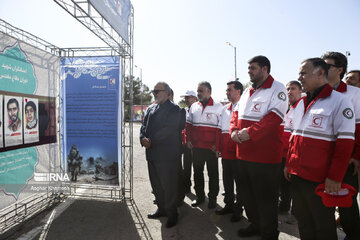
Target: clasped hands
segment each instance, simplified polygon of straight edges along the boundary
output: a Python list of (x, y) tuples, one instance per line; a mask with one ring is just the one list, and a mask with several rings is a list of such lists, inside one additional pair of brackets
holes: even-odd
[(144, 146), (147, 150), (151, 145), (151, 140), (148, 138), (142, 138), (141, 141), (142, 146)]
[(245, 141), (250, 140), (250, 137), (247, 131), (247, 128), (244, 128), (240, 130), (236, 130), (232, 132), (231, 137), (232, 140), (238, 143), (241, 143)]

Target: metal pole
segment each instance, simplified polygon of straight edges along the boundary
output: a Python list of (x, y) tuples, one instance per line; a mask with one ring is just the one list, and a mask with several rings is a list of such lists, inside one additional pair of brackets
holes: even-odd
[(142, 77), (142, 68), (140, 68), (140, 97), (141, 113), (141, 120), (143, 120), (143, 106), (142, 102), (143, 92), (143, 88), (142, 84), (143, 86)]
[(239, 80), (237, 78), (237, 72), (236, 59), (237, 61), (236, 56), (236, 47), (231, 44), (230, 42), (226, 42), (227, 45), (233, 47), (234, 49), (234, 57), (235, 71), (235, 80)]
[(234, 55), (235, 69), (235, 80), (237, 80), (237, 73), (236, 60), (236, 47), (234, 47)]

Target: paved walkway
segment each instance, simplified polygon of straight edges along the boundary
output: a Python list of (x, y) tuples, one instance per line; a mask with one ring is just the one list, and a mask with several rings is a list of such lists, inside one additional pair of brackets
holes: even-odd
[[(146, 215), (155, 211), (156, 207), (153, 203), (154, 196), (151, 193), (151, 187), (149, 182), (144, 150), (139, 143), (139, 124), (134, 124), (134, 195), (135, 205), (128, 202), (123, 203), (110, 201), (88, 200), (73, 198), (69, 198), (63, 203), (41, 214), (24, 225), (10, 237), (5, 239), (47, 239), (51, 240), (56, 239), (63, 240), (72, 239), (76, 240), (81, 239), (87, 240), (98, 239), (135, 239), (169, 239), (190, 240), (205, 239), (209, 240), (222, 239), (241, 239), (236, 235), (236, 231), (240, 228), (248, 224), (246, 220), (236, 223), (230, 223), (230, 215), (220, 216), (216, 215), (213, 210), (207, 210), (207, 204), (203, 204), (200, 208), (191, 208), (190, 203), (196, 197), (190, 193), (185, 199), (185, 204), (179, 208), (180, 215), (178, 224), (174, 227), (170, 229), (165, 228), (166, 217), (158, 220), (151, 220), (146, 218)], [(281, 231), (279, 239), (286, 240), (298, 239), (298, 232), (296, 223), (292, 225), (284, 223), (288, 216), (283, 215), (279, 215), (279, 230)], [(219, 207), (223, 207), (223, 197), (219, 195), (218, 200)], [(339, 230), (339, 239), (344, 239), (344, 234)], [(259, 237), (245, 238), (251, 240), (261, 239)], [(222, 190), (222, 182), (220, 182), (220, 193)], [(219, 162), (219, 172), (221, 172), (221, 165)]]

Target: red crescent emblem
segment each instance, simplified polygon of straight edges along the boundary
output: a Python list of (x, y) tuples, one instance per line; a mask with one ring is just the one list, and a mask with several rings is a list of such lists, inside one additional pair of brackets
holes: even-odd
[(316, 117), (313, 119), (313, 121), (314, 125), (318, 126), (320, 122), (320, 119)]
[(255, 104), (254, 107), (255, 110), (259, 111), (259, 104)]

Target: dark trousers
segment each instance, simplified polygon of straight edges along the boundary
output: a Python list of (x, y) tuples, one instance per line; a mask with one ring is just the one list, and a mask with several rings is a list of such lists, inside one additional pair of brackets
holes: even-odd
[[(225, 193), (224, 199), (224, 203), (229, 207), (234, 208), (235, 212), (236, 212), (240, 213), (243, 205), (243, 201), (240, 196), (242, 195), (239, 192), (239, 183), (240, 183), (238, 170), (239, 160), (227, 159), (222, 159), (223, 178), (223, 182)], [(234, 203), (235, 199), (234, 188), (234, 183), (235, 181), (236, 189), (236, 202), (234, 206)]]
[[(346, 234), (347, 238), (350, 240), (359, 240), (360, 238), (360, 230), (359, 209), (357, 201), (358, 190), (357, 193), (352, 197), (353, 203), (351, 207), (347, 208), (339, 208), (340, 218), (340, 222), (343, 229)], [(353, 186), (357, 191), (359, 186), (358, 183), (358, 174), (354, 175), (353, 176), (354, 168), (354, 164), (351, 163), (348, 168), (346, 173), (343, 179), (343, 183)]]
[(209, 149), (193, 148), (193, 158), (194, 176), (194, 180), (195, 186), (194, 186), (197, 198), (201, 199), (205, 199), (204, 184), (204, 174), (203, 174), (205, 163), (206, 163), (207, 170), (209, 179), (209, 191), (208, 196), (210, 200), (215, 200), (218, 194), (219, 190), (219, 181), (218, 164), (218, 160), (214, 152)]
[(157, 205), (160, 211), (166, 212), (169, 217), (173, 215), (177, 215), (177, 211), (178, 191), (178, 180), (180, 169), (180, 164), (178, 163), (179, 159), (178, 158), (174, 159), (168, 159), (154, 160), (148, 161), (148, 167), (150, 182), (156, 199)]
[(260, 230), (262, 239), (278, 239), (279, 231), (277, 230), (278, 224), (277, 206), (278, 200), (279, 178), (280, 164), (268, 164), (244, 161), (245, 160), (238, 160), (239, 180), (239, 192), (244, 202), (245, 211), (249, 221), (257, 228)]
[(184, 189), (187, 193), (188, 190), (190, 190), (191, 184), (191, 177), (193, 157), (192, 154), (192, 150), (190, 149), (186, 146), (184, 146), (183, 160), (182, 173), (183, 185)]
[(295, 175), (291, 175), (291, 179), (290, 188), (293, 199), (293, 206), (296, 219), (297, 217), (300, 236), (301, 240), (322, 240), (333, 240), (337, 239), (336, 224), (334, 214), (335, 208), (331, 208), (325, 207), (322, 202), (321, 197), (315, 194), (315, 188), (320, 184), (315, 182), (314, 182), (303, 179)]
[(290, 190), (290, 182), (286, 179), (285, 179), (283, 171), (285, 165), (286, 159), (284, 158), (283, 157), (282, 161), (280, 173), (280, 191), (279, 189), (280, 194), (280, 198), (279, 209), (282, 211), (286, 211), (290, 210), (291, 201)]

